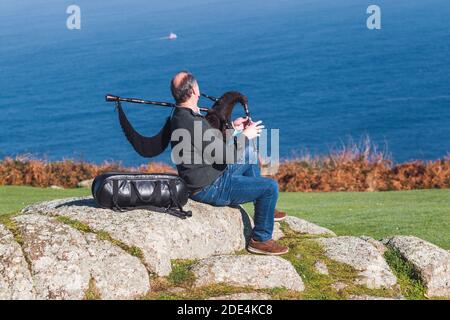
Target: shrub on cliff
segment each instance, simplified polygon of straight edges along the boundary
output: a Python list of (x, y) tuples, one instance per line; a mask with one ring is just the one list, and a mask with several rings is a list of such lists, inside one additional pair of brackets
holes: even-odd
[[(359, 191), (377, 191), (423, 189), (438, 188), (450, 188), (450, 154), (443, 159), (434, 161), (414, 161), (398, 164), (394, 164), (387, 152), (380, 150), (366, 137), (359, 143), (348, 142), (339, 149), (332, 150), (327, 155), (312, 157), (310, 153), (298, 158), (285, 161), (280, 164), (279, 169), (273, 176), (278, 182), (280, 191), (300, 192)], [(8, 157), (0, 161), (0, 185), (28, 185), (42, 187), (54, 185), (65, 187), (76, 187), (78, 182), (92, 178), (99, 174), (107, 171), (176, 173), (175, 169), (167, 164), (154, 162), (134, 168), (124, 167), (118, 162), (106, 162), (100, 165), (79, 161), (67, 160), (51, 162), (23, 157), (13, 158)]]
[(139, 171), (148, 173), (159, 172), (169, 172), (173, 173), (176, 171), (171, 167), (162, 163), (151, 163), (135, 168), (123, 167), (119, 162), (106, 162), (100, 165), (78, 161), (68, 160), (53, 162), (18, 157), (15, 159), (8, 157), (0, 161), (0, 185), (29, 185), (39, 187), (47, 187), (53, 185), (70, 188), (77, 186), (78, 182), (92, 178), (101, 173), (109, 171), (135, 172)]

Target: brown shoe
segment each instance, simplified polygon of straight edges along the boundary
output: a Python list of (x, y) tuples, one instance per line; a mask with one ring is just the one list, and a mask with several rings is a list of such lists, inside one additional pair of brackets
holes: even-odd
[(279, 255), (286, 254), (289, 250), (289, 248), (287, 247), (282, 246), (278, 244), (273, 240), (269, 240), (262, 242), (257, 241), (252, 239), (250, 239), (249, 246), (248, 244), (247, 250), (252, 253), (266, 255)]
[(285, 219), (287, 216), (287, 214), (286, 213), (282, 211), (277, 211), (279, 210), (275, 209), (274, 220), (275, 222), (279, 222), (285, 220)]

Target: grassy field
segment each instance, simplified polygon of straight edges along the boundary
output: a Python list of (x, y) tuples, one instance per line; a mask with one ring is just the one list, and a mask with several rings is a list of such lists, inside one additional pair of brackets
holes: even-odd
[[(392, 235), (414, 235), (450, 250), (450, 188), (440, 190), (422, 190), (366, 193), (349, 192), (315, 193), (281, 193), (277, 208), (295, 216), (300, 217), (328, 228), (340, 235), (367, 235), (378, 239)], [(250, 211), (253, 206), (245, 205)]]
[[(378, 239), (395, 234), (415, 235), (450, 250), (450, 189), (442, 190), (426, 190), (362, 193), (343, 192), (339, 193), (281, 193), (277, 208), (284, 210), (291, 215), (297, 216), (331, 229), (339, 235), (367, 235)], [(16, 212), (28, 204), (39, 201), (65, 197), (89, 195), (90, 189), (69, 189), (61, 190), (26, 187), (2, 186), (0, 190), (0, 214)], [(246, 205), (247, 210), (252, 211), (252, 205)]]
[(0, 215), (4, 214), (13, 213), (18, 211), (27, 205), (37, 202), (67, 197), (83, 196), (90, 195), (90, 190), (86, 188), (65, 189), (38, 188), (26, 186), (0, 186)]

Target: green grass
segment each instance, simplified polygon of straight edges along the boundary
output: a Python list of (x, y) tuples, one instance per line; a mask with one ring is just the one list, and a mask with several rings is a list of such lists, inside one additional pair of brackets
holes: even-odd
[(36, 202), (55, 199), (59, 198), (70, 197), (85, 196), (90, 194), (90, 190), (86, 188), (66, 189), (63, 190), (47, 188), (38, 188), (26, 186), (0, 186), (0, 215), (12, 213), (16, 212), (28, 205)]
[[(291, 215), (297, 216), (331, 229), (339, 235), (367, 235), (378, 239), (393, 235), (415, 235), (450, 250), (450, 188), (441, 190), (424, 190), (364, 193), (351, 192), (313, 193), (281, 193), (277, 208), (286, 211)], [(31, 203), (58, 198), (89, 195), (91, 190), (83, 188), (59, 190), (46, 188), (39, 188), (16, 186), (0, 186), (0, 215), (16, 212)], [(250, 211), (254, 210), (252, 204), (246, 204), (245, 208)]]
[[(424, 190), (364, 193), (351, 192), (313, 193), (280, 193), (277, 208), (285, 211), (290, 215), (302, 218), (328, 228), (340, 235), (368, 235), (377, 239), (394, 235), (412, 235), (422, 238), (446, 249), (450, 249), (450, 197), (450, 188), (441, 190)], [(252, 212), (252, 204), (246, 204), (245, 208)]]
[(385, 252), (384, 256), (387, 262), (395, 274), (398, 282), (401, 288), (402, 293), (407, 299), (414, 300), (421, 300), (425, 299), (425, 289), (414, 270), (413, 266), (409, 263), (402, 259), (398, 253), (390, 249)]
[(101, 299), (101, 295), (98, 289), (94, 278), (91, 278), (89, 281), (89, 286), (85, 293), (84, 300), (99, 300)]
[[(291, 215), (303, 218), (310, 221), (331, 229), (339, 235), (367, 235), (378, 239), (393, 235), (415, 235), (450, 250), (450, 188), (442, 190), (424, 190), (364, 193), (351, 192), (313, 193), (281, 193), (277, 208), (286, 211)], [(84, 188), (58, 190), (46, 188), (37, 188), (21, 186), (0, 186), (0, 215), (16, 212), (31, 203), (58, 198), (89, 195), (91, 190)], [(252, 212), (252, 204), (246, 204), (245, 208)]]
[(195, 277), (193, 273), (190, 268), (197, 261), (193, 260), (173, 260), (172, 263), (172, 270), (169, 276), (168, 275), (168, 280), (172, 285), (177, 286), (191, 286), (195, 279)]

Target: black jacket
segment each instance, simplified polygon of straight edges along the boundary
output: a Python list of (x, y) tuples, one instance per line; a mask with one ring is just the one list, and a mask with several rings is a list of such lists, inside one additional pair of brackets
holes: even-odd
[[(171, 118), (171, 129), (172, 133), (171, 137), (172, 161), (174, 161), (176, 156), (182, 157), (182, 162), (176, 164), (179, 175), (187, 184), (191, 192), (195, 192), (212, 183), (221, 175), (226, 168), (227, 153), (233, 150), (235, 144), (228, 145), (224, 143), (219, 131), (212, 128), (208, 122), (202, 115), (194, 113), (191, 109), (178, 107), (174, 111)], [(212, 158), (204, 155), (205, 148), (213, 142), (218, 148), (222, 149), (222, 157)], [(190, 140), (184, 142), (180, 135), (184, 132), (176, 131), (178, 129), (186, 129), (190, 136)], [(209, 132), (214, 134), (210, 141), (203, 141), (203, 135), (208, 128), (214, 130)], [(197, 143), (193, 140), (197, 138)], [(212, 156), (216, 154), (213, 151)], [(232, 160), (236, 159), (234, 155)]]

